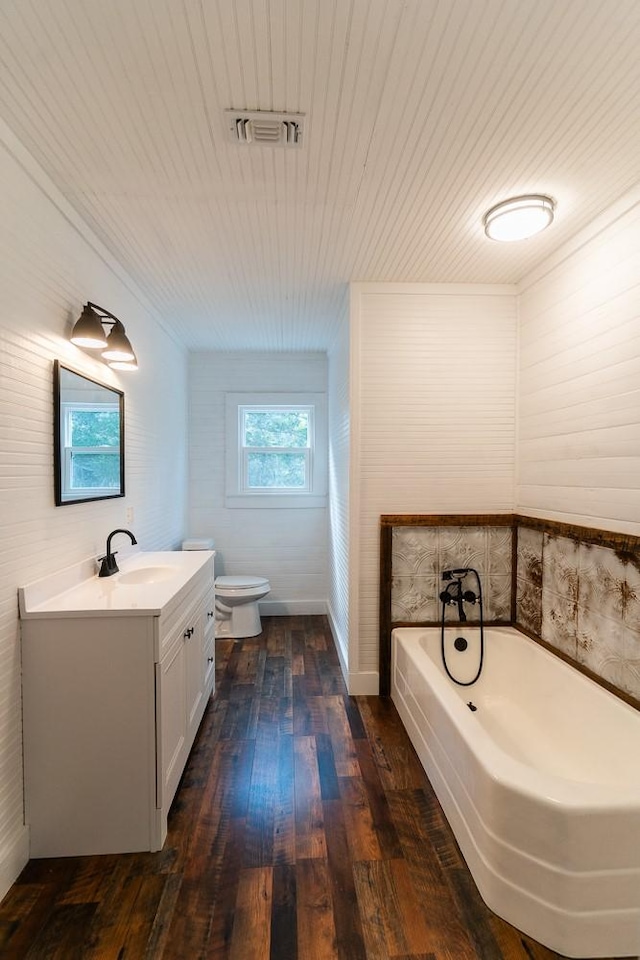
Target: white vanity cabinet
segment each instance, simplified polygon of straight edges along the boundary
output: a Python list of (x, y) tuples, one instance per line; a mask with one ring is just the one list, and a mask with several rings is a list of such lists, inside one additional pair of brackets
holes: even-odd
[[(213, 553), (199, 560), (174, 562), (181, 567), (178, 580), (146, 589), (120, 586), (115, 576), (110, 584), (83, 583), (74, 591), (29, 605), (29, 588), (21, 589), (25, 790), (25, 818), (30, 829), (31, 857), (49, 857), (159, 850), (167, 833), (167, 815), (214, 684), (214, 618)], [(74, 599), (76, 592), (85, 595), (93, 588), (101, 590), (102, 608), (97, 600), (91, 610), (83, 610), (83, 598)]]

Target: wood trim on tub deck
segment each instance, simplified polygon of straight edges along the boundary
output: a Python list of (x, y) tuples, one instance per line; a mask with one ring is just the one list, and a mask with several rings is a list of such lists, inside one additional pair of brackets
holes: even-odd
[(514, 514), (445, 514), (441, 515), (380, 515), (381, 527), (410, 526), (513, 526)]
[(380, 534), (380, 579), (379, 602), (379, 691), (380, 695), (389, 696), (391, 691), (391, 632), (393, 625), (391, 621), (392, 557), (392, 540), (393, 524), (382, 524)]
[(511, 527), (514, 533), (513, 546), (511, 608), (511, 621), (487, 621), (486, 626), (511, 626), (519, 630), (592, 680), (636, 709), (640, 710), (640, 701), (557, 649), (517, 622), (516, 595), (517, 553), (517, 529), (522, 527), (565, 538), (609, 548), (623, 561), (632, 563), (640, 572), (640, 537), (606, 530), (516, 514), (396, 514), (380, 516), (380, 577), (379, 610), (379, 691), (381, 696), (389, 696), (391, 687), (391, 630), (397, 626), (430, 627), (439, 626), (439, 622), (427, 621), (419, 622), (391, 621), (392, 562), (392, 539), (394, 527), (411, 526), (500, 526)]

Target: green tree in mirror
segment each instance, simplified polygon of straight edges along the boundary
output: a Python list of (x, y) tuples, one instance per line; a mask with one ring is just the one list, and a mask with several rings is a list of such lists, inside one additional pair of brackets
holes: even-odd
[(71, 433), (72, 446), (80, 447), (97, 447), (101, 446), (118, 447), (120, 440), (120, 422), (118, 406), (114, 405), (113, 409), (105, 410), (74, 410), (72, 414)]

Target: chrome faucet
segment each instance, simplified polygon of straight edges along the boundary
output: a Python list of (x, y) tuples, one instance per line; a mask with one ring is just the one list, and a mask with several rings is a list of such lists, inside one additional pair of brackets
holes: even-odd
[(106, 555), (97, 559), (102, 563), (98, 575), (100, 577), (107, 577), (116, 574), (119, 570), (115, 558), (115, 552), (111, 552), (111, 540), (117, 534), (122, 533), (129, 536), (133, 545), (137, 544), (136, 538), (129, 530), (122, 528), (118, 528), (111, 532), (108, 536), (106, 543)]

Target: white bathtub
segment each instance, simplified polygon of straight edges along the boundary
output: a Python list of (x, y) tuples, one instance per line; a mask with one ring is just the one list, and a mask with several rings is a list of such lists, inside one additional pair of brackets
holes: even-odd
[[(483, 674), (473, 686), (458, 687), (445, 675), (441, 661), (439, 628), (396, 628), (392, 635), (392, 697), (443, 808), (484, 901), (497, 914), (551, 949), (570, 957), (637, 956), (640, 952), (640, 714), (513, 628), (486, 628)], [(447, 628), (446, 646), (449, 669), (460, 680), (474, 676), (478, 661), (479, 629)], [(453, 649), (453, 638), (463, 635), (470, 643), (465, 653)]]

